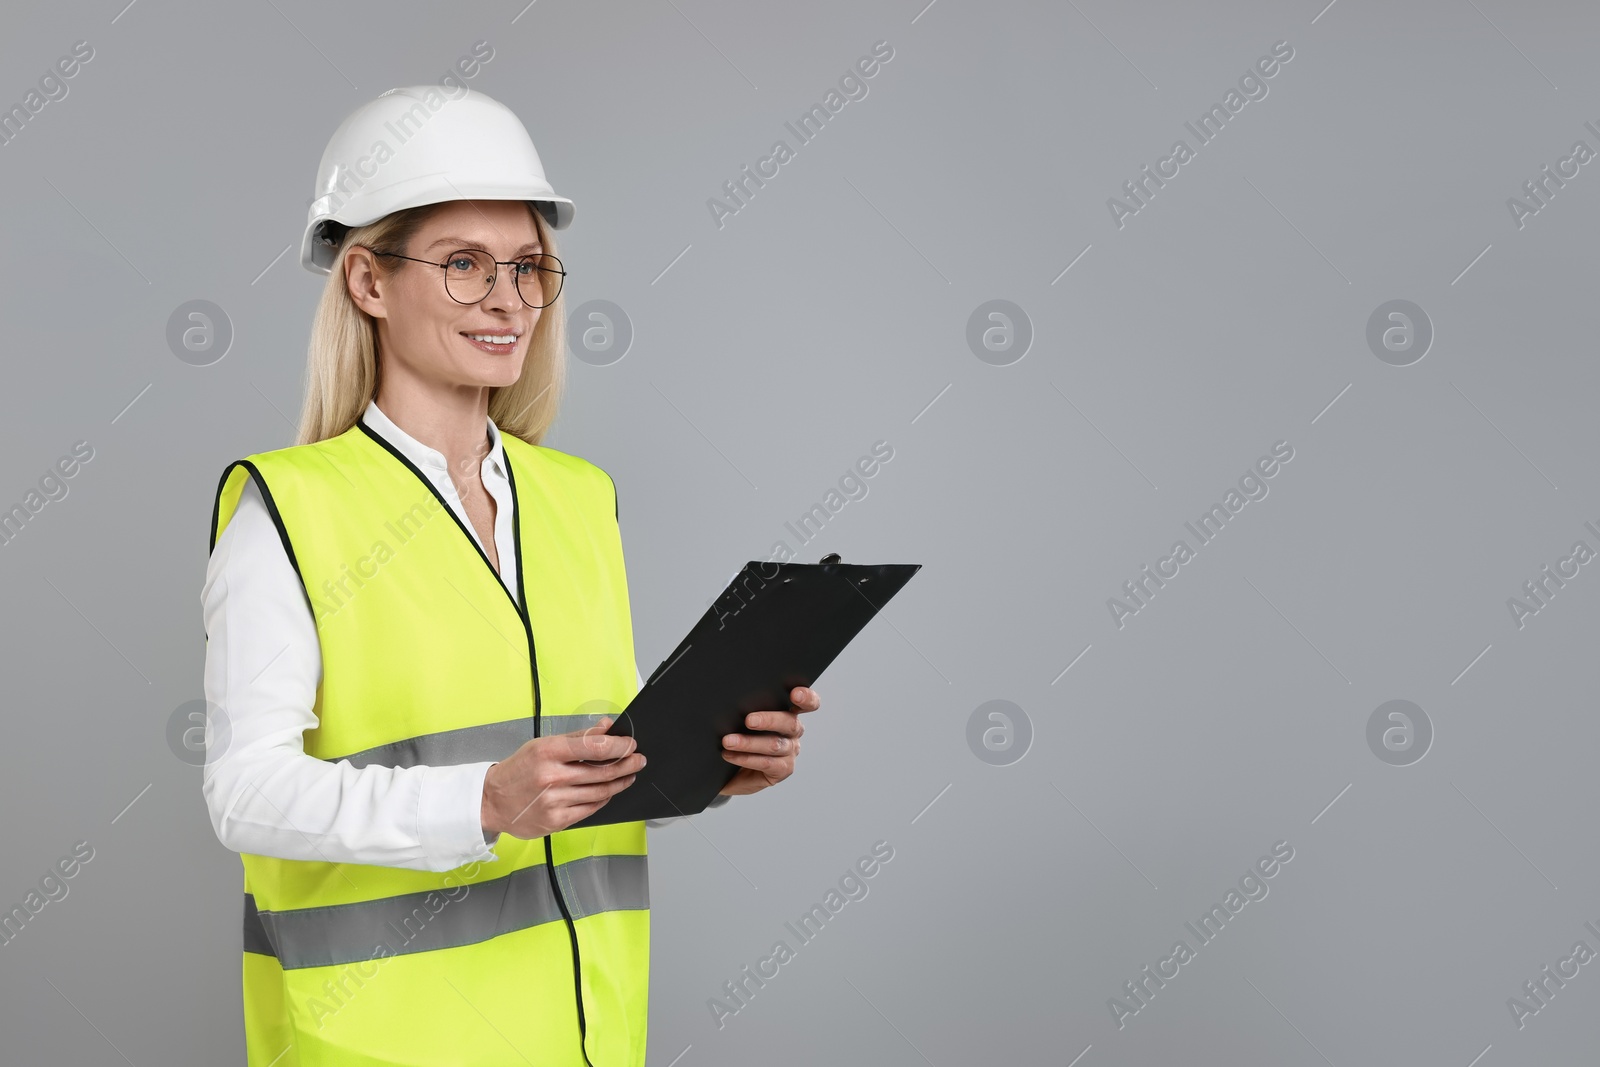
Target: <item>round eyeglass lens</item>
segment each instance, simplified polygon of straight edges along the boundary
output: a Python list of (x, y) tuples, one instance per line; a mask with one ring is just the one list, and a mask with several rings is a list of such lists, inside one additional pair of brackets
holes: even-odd
[[(444, 267), (447, 292), (458, 302), (470, 304), (482, 300), (492, 286), (497, 266), (490, 255), (484, 251), (468, 249), (452, 253)], [(559, 293), (563, 279), (558, 260), (546, 254), (532, 254), (518, 259), (515, 266), (508, 268), (512, 273), (512, 280), (524, 302), (533, 307), (544, 307), (554, 302)]]

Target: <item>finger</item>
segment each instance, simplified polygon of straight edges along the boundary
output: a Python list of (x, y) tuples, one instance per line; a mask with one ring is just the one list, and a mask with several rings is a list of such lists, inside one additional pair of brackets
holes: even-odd
[(722, 754), (722, 758), (729, 763), (770, 774), (780, 771), (785, 778), (793, 769), (793, 761), (791, 757), (781, 757), (750, 753), (734, 752), (725, 749)]
[(616, 759), (598, 762), (576, 761), (560, 765), (554, 773), (557, 785), (584, 785), (609, 782), (619, 777), (638, 773), (647, 762), (644, 754), (635, 752)]
[(631, 753), (636, 748), (636, 740), (631, 737), (607, 735), (598, 727), (592, 727), (587, 729), (566, 734), (553, 735), (550, 739), (558, 757), (564, 761), (595, 760), (612, 760)]
[(628, 776), (613, 783), (563, 788), (552, 794), (548, 809), (548, 817), (555, 823), (564, 827), (585, 817), (605, 804), (618, 792), (632, 784), (634, 777)]
[(724, 748), (747, 753), (784, 755), (798, 751), (798, 741), (786, 736), (776, 736), (732, 733), (723, 737)]
[(784, 711), (759, 711), (746, 714), (745, 723), (749, 729), (776, 733), (791, 737), (799, 737), (803, 730), (796, 713)]
[(550, 735), (553, 736), (568, 736), (582, 738), (604, 735), (615, 720), (610, 716), (603, 716), (594, 724), (574, 730), (562, 735)]
[(614, 720), (611, 716), (602, 716), (596, 724), (569, 732), (571, 736), (588, 737), (605, 733)]
[(600, 805), (622, 790), (633, 784), (637, 776), (630, 774), (605, 783), (570, 787), (562, 792), (557, 802), (562, 805), (572, 807), (591, 804)]
[(603, 808), (610, 800), (611, 796), (605, 796), (594, 801), (567, 807), (558, 812), (558, 822), (564, 827), (569, 827)]
[(814, 690), (808, 687), (800, 686), (790, 690), (790, 699), (795, 711), (810, 711), (817, 710), (821, 705), (820, 697)]

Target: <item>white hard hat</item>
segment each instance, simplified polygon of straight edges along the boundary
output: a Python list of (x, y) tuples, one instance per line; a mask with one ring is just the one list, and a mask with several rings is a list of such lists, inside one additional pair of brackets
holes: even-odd
[(455, 97), (440, 84), (393, 88), (351, 113), (335, 131), (322, 156), (301, 250), (301, 265), (315, 273), (330, 274), (345, 229), (370, 224), (397, 210), (454, 200), (520, 200), (532, 203), (552, 229), (563, 229), (572, 221), (573, 202), (554, 193), (528, 132), (512, 110), (478, 91)]

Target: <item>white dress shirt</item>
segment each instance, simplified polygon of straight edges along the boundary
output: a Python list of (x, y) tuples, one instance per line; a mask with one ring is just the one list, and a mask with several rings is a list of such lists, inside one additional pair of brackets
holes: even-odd
[[(322, 671), (320, 644), (311, 611), (253, 478), (249, 478), (233, 516), (210, 554), (202, 595), (206, 645), (204, 691), (207, 702), (223, 709), (229, 737), (219, 753), (208, 752), (201, 786), (218, 839), (230, 850), (285, 858), (446, 871), (473, 861), (497, 862), (480, 820), (484, 777), (493, 760), (451, 766), (361, 767), (319, 759), (304, 753), (302, 734), (319, 723), (313, 709)], [(496, 504), (494, 537), (501, 577), (515, 599), (517, 584), (512, 499), (498, 427), (486, 420), (491, 447), (481, 464), (481, 482)], [(442, 454), (407, 434), (371, 401), (363, 416), (367, 424), (422, 471), (482, 548), (482, 541), (466, 514)], [(649, 821), (654, 827), (677, 819)]]

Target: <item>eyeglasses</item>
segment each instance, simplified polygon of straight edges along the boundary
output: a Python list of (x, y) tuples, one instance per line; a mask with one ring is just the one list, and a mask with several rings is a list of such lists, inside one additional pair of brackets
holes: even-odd
[(511, 261), (495, 261), (485, 250), (463, 249), (452, 253), (441, 263), (388, 252), (374, 252), (375, 255), (395, 257), (442, 268), (447, 295), (461, 304), (478, 304), (492, 291), (497, 275), (496, 266), (513, 267), (512, 277), (519, 296), (526, 305), (533, 308), (547, 307), (555, 301), (561, 290), (566, 273), (557, 257), (543, 253), (530, 254)]

